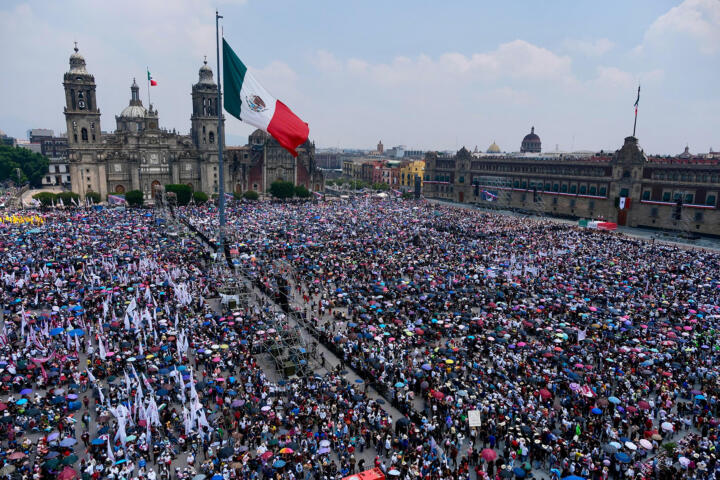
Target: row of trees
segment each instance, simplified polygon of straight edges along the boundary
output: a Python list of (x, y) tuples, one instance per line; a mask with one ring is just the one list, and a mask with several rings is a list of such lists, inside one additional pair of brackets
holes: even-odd
[(0, 145), (0, 182), (10, 180), (20, 185), (28, 183), (33, 187), (41, 187), (43, 176), (47, 174), (49, 161), (46, 156), (33, 152), (28, 149), (20, 147), (12, 147), (5, 145)]
[(287, 181), (277, 180), (270, 185), (270, 189), (269, 191), (272, 196), (279, 199), (286, 199), (294, 197), (303, 198), (308, 198), (311, 194), (309, 190), (303, 185), (295, 185), (291, 182)]

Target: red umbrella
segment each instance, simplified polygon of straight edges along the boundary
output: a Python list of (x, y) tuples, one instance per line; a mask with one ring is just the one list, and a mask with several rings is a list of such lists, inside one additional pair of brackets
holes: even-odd
[(77, 477), (77, 473), (75, 470), (68, 466), (66, 466), (61, 472), (58, 476), (58, 480), (71, 480)]
[(547, 400), (552, 397), (552, 393), (548, 390), (543, 388), (539, 391), (539, 395), (541, 396), (543, 400)]
[(642, 400), (638, 402), (638, 408), (645, 410), (650, 410), (650, 406), (648, 402), (643, 400)]
[(273, 456), (273, 452), (269, 451), (267, 451), (263, 453), (260, 458), (263, 460), (267, 460)]
[(11, 460), (17, 460), (26, 457), (26, 454), (22, 452), (16, 451), (18, 452), (14, 452), (10, 455), (7, 458)]
[(497, 458), (497, 454), (494, 450), (487, 448), (482, 450), (481, 455), (481, 456), (484, 460), (488, 462), (493, 461)]

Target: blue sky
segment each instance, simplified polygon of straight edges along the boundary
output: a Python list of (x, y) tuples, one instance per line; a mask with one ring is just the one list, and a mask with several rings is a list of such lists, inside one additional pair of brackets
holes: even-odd
[[(103, 130), (115, 130), (115, 116), (128, 103), (131, 78), (138, 77), (146, 103), (145, 66), (149, 66), (159, 84), (150, 91), (163, 127), (189, 132), (190, 92), (205, 53), (215, 71), (214, 8), (221, 9), (226, 39), (264, 85), (310, 124), (311, 137), (318, 146), (372, 148), (380, 138), (387, 147), (399, 144), (424, 149), (486, 148), (494, 140), (506, 151), (515, 151), (533, 124), (546, 149), (617, 149), (631, 132), (637, 83), (643, 84), (637, 135), (648, 153), (679, 153), (687, 142), (694, 153), (720, 149), (720, 101), (716, 88), (720, 65), (720, 0), (555, 1), (551, 2), (399, 1), (137, 0), (102, 2), (81, 0), (16, 2), (7, 0), (0, 5), (0, 40), (4, 46), (4, 64), (13, 74), (3, 76), (0, 91), (0, 130), (21, 138), (30, 127), (45, 127), (64, 132), (62, 77), (75, 39), (97, 81)], [(251, 128), (230, 117), (227, 121), (228, 144), (243, 144)]]

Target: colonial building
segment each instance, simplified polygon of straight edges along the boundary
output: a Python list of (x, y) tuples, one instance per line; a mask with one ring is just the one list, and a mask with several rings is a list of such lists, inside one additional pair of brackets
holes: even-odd
[[(212, 194), (219, 193), (219, 176), (217, 116), (219, 106), (217, 102), (217, 85), (213, 79), (213, 73), (206, 61), (200, 68), (198, 82), (191, 87), (192, 107), (190, 135), (183, 135), (160, 128), (159, 113), (151, 104), (146, 110), (139, 96), (139, 88), (134, 80), (130, 88), (129, 105), (115, 118), (116, 128), (113, 133), (102, 133), (100, 111), (96, 99), (96, 86), (94, 78), (86, 69), (86, 63), (76, 47), (70, 58), (70, 69), (64, 76), (66, 104), (64, 111), (67, 123), (68, 153), (72, 190), (81, 195), (91, 191), (100, 193), (103, 199), (109, 193), (123, 193), (130, 190), (142, 190), (147, 200), (152, 200), (157, 187), (167, 184), (186, 184), (197, 190)], [(311, 190), (319, 190), (323, 188), (322, 175), (314, 167), (314, 145), (309, 142), (299, 148), (300, 156), (296, 160), (263, 132), (256, 132), (251, 135), (251, 145), (244, 147), (224, 147), (225, 190), (241, 192), (248, 189), (266, 192), (273, 180), (280, 178), (304, 185)], [(262, 178), (251, 174), (259, 168), (263, 173)]]
[(524, 155), (472, 154), (464, 147), (453, 156), (427, 153), (423, 189), (424, 196), (466, 203), (475, 203), (572, 218), (603, 219), (623, 225), (695, 232), (702, 234), (720, 235), (720, 213), (717, 208), (720, 195), (720, 160), (711, 155), (694, 156), (687, 151), (677, 157), (649, 157), (641, 150), (635, 137), (627, 137), (622, 147), (613, 153)]

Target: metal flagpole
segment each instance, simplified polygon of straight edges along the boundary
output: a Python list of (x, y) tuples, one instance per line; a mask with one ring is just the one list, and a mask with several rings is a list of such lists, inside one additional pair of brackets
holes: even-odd
[(219, 224), (218, 243), (219, 255), (224, 256), (224, 247), (225, 213), (225, 195), (223, 157), (222, 111), (221, 90), (221, 74), (219, 56), (219, 19), (223, 18), (216, 9), (216, 51), (217, 73), (217, 82), (218, 86), (217, 97), (217, 106), (218, 124), (217, 128), (218, 138), (219, 186)]
[(149, 67), (146, 66), (146, 73), (148, 88), (148, 109), (152, 108), (151, 107), (150, 90), (150, 82)]
[(637, 117), (638, 109), (640, 94), (640, 84), (638, 87), (638, 94), (637, 99), (635, 105), (635, 115), (633, 131), (633, 137), (635, 137), (636, 131)]

